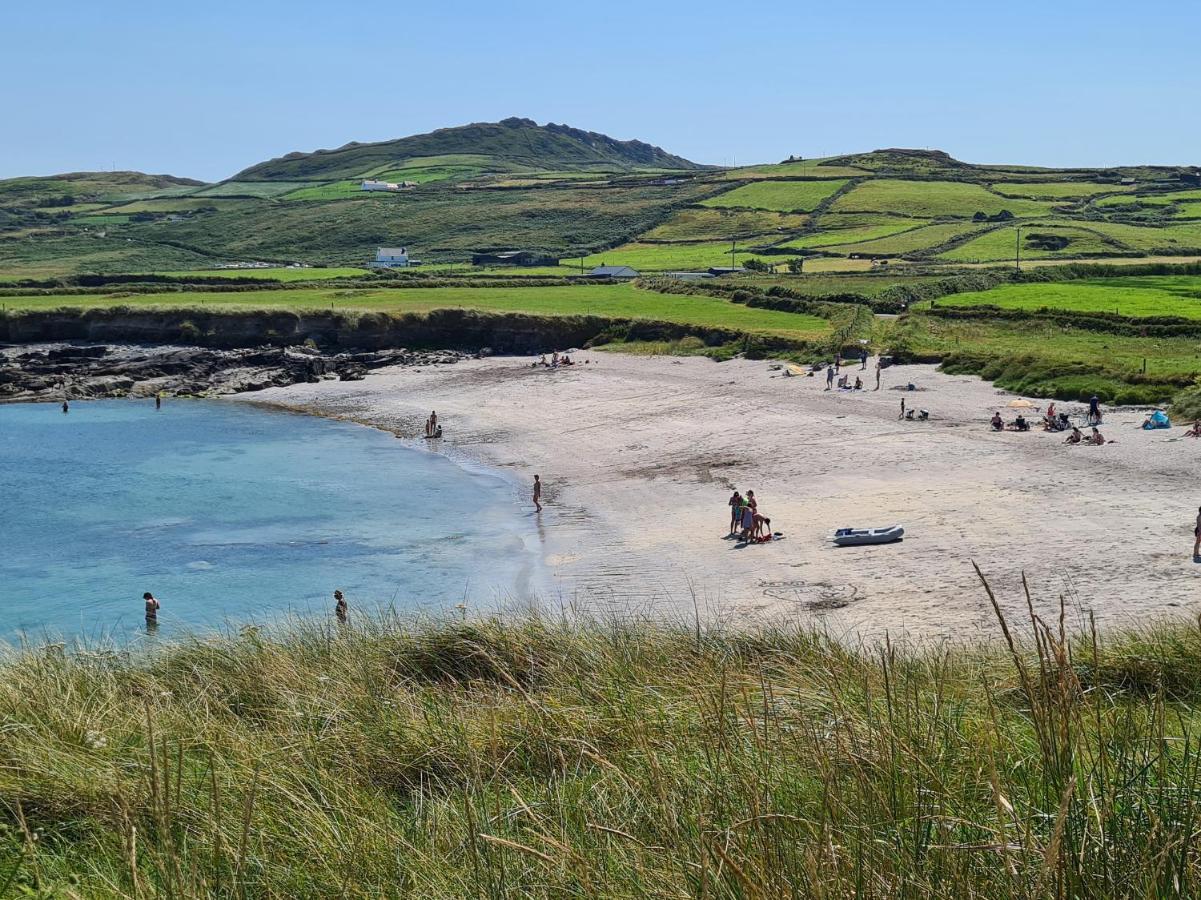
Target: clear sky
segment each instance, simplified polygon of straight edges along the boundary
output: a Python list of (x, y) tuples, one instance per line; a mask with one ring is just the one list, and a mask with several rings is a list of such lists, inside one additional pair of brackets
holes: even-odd
[(710, 2), (706, 0), (609, 0), (605, 3), (444, 1), (432, 3), (124, 0), (0, 0), (0, 177), (116, 167), (214, 180), (283, 153), (404, 136), (450, 125), (523, 116), (646, 141), (703, 163), (740, 164), (896, 146), (938, 148), (967, 161), (1098, 166), (1126, 163), (1201, 163), (1201, 4), (1198, 0), (981, 2)]

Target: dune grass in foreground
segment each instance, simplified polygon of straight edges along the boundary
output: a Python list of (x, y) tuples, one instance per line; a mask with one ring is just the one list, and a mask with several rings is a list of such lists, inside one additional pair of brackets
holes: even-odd
[(579, 315), (652, 320), (806, 339), (830, 334), (830, 321), (811, 315), (751, 307), (708, 296), (663, 294), (626, 284), (602, 285), (417, 288), (352, 290), (330, 289), (263, 290), (248, 292), (185, 291), (154, 294), (115, 293), (111, 295), (32, 295), (0, 298), (0, 307), (17, 312), (25, 310), (104, 307), (238, 309), (345, 310), (405, 313), (457, 308), (550, 315)]
[(1100, 897), (1195, 896), (1201, 888), (1201, 762), (1195, 734), (1201, 677), (1201, 632), (1186, 623), (1103, 639), (1062, 640), (1059, 624), (1034, 621), (1038, 646), (909, 650), (888, 646), (848, 648), (811, 631), (783, 629), (739, 633), (645, 624), (566, 625), (526, 621), (417, 624), (381, 620), (361, 629), (310, 624), (276, 640), (254, 631), (166, 648), (142, 660), (98, 652), (31, 651), (4, 664), (0, 687), (1, 893), (32, 885), (79, 897), (441, 897)]

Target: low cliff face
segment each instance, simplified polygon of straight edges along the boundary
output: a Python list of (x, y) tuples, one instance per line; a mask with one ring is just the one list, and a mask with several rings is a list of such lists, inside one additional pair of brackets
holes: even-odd
[[(546, 352), (614, 340), (674, 340), (693, 334), (712, 346), (740, 339), (742, 334), (730, 330), (637, 320), (622, 320), (588, 316), (542, 316), (514, 313), (496, 314), (454, 309), (402, 315), (327, 311), (300, 312), (185, 309), (146, 310), (127, 306), (98, 309), (65, 309), (0, 313), (0, 343), (19, 344), (61, 342), (169, 344), (229, 349), (264, 346), (295, 346), (309, 341), (328, 349), (387, 349), (399, 347), (522, 354)], [(782, 348), (799, 345), (782, 340), (769, 343)]]

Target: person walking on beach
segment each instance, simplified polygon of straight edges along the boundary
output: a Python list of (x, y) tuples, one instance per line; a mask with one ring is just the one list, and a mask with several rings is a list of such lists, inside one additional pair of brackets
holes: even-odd
[(541, 512), (543, 508), (541, 503), (542, 485), (540, 479), (540, 475), (536, 474), (534, 477), (533, 492), (533, 501), (536, 507), (537, 512)]
[(145, 608), (145, 619), (148, 627), (152, 627), (157, 626), (157, 618), (161, 603), (155, 598), (151, 592), (144, 592), (143, 597)]
[(827, 367), (826, 373), (827, 391), (831, 390), (834, 378), (835, 372), (833, 365)]
[(728, 502), (730, 509), (730, 517), (729, 534), (735, 534), (739, 523), (743, 499), (739, 492), (736, 489)]
[(335, 609), (335, 616), (340, 625), (346, 625), (348, 621), (348, 605), (341, 590), (335, 590), (333, 595), (336, 602)]
[(1099, 398), (1094, 394), (1089, 401), (1088, 424), (1093, 425), (1099, 425), (1102, 421), (1102, 413), (1100, 407)]
[(867, 370), (868, 355), (867, 348), (862, 348), (860, 354), (861, 370)]
[(882, 369), (881, 362), (878, 358), (875, 367), (876, 382), (875, 389), (876, 391), (880, 390), (881, 384), (881, 377)]
[(1195, 538), (1193, 557), (1195, 561), (1201, 558), (1201, 508), (1199, 508), (1194, 530)]
[(902, 397), (900, 403), (900, 412), (899, 419), (904, 419), (906, 412), (906, 401), (904, 397)]

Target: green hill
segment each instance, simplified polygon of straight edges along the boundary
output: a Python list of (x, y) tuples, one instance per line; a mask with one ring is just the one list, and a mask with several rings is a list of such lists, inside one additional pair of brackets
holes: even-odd
[[(374, 143), (351, 143), (335, 150), (295, 153), (250, 167), (217, 185), (140, 172), (84, 173), (0, 181), (0, 279), (210, 268), (225, 262), (305, 263), (317, 266), (363, 266), (380, 246), (408, 246), (427, 266), (469, 263), (473, 252), (524, 248), (564, 258), (622, 260), (649, 272), (725, 264), (735, 239), (742, 258), (780, 267), (804, 256), (806, 272), (867, 268), (867, 257), (932, 266), (989, 265), (1011, 259), (1020, 239), (1025, 259), (1044, 261), (1148, 256), (1191, 257), (1201, 253), (1201, 174), (1193, 167), (1046, 168), (966, 163), (942, 151), (897, 149), (726, 169), (704, 166), (640, 141), (623, 141), (572, 127), (511, 118)], [(363, 192), (362, 179), (409, 183), (397, 192)]]
[(297, 152), (252, 166), (235, 176), (236, 181), (273, 180), (322, 180), (355, 178), (385, 173), (388, 168), (403, 169), (413, 160), (460, 154), (491, 158), (497, 170), (602, 169), (609, 172), (654, 169), (686, 170), (703, 168), (697, 164), (640, 141), (620, 141), (602, 134), (551, 123), (542, 127), (529, 119), (509, 118), (497, 123), (476, 123), (378, 143), (349, 143), (337, 149), (303, 153)]

